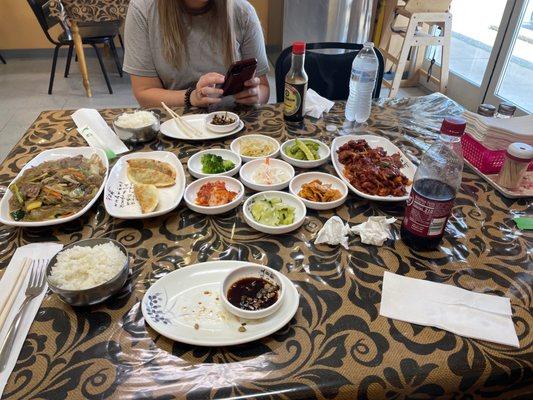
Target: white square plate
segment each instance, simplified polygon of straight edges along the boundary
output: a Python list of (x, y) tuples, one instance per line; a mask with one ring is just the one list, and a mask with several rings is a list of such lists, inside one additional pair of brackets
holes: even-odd
[[(116, 163), (111, 170), (105, 189), (104, 196), (104, 202), (107, 212), (114, 217), (124, 219), (141, 219), (159, 216), (169, 212), (176, 208), (182, 199), (185, 187), (185, 174), (181, 163), (175, 154), (165, 151), (154, 151), (152, 152), (138, 152), (122, 156)], [(168, 187), (158, 188), (159, 202), (156, 208), (153, 212), (143, 214), (140, 206), (133, 192), (133, 185), (129, 180), (127, 176), (127, 160), (139, 158), (151, 159), (169, 163), (176, 171), (176, 183), (172, 186)]]

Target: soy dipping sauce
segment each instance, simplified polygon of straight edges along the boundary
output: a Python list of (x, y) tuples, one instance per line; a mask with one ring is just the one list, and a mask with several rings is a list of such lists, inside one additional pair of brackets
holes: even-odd
[(227, 293), (227, 300), (234, 306), (244, 310), (255, 311), (267, 308), (274, 304), (278, 300), (280, 287), (262, 278), (251, 277), (241, 279), (232, 284)]

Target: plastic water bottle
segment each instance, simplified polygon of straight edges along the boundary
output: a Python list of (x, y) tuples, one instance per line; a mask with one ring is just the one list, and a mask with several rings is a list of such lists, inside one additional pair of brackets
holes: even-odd
[(353, 60), (349, 90), (350, 92), (345, 111), (345, 116), (348, 121), (355, 121), (359, 123), (365, 122), (369, 118), (371, 110), (372, 95), (375, 85), (378, 68), (378, 60), (373, 48), (374, 44), (368, 41)]

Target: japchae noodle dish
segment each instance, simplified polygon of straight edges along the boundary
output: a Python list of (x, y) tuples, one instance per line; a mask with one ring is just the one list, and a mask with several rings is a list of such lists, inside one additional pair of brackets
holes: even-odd
[(52, 161), (48, 161), (26, 170), (21, 177), (11, 184), (9, 188), (13, 195), (9, 201), (9, 209), (11, 217), (17, 221), (41, 221), (66, 217), (75, 214), (91, 201), (98, 191), (104, 180), (105, 168), (99, 157), (95, 154), (89, 158), (79, 155), (72, 157), (68, 157)]
[(372, 149), (365, 140), (361, 139), (356, 141), (352, 140), (342, 146), (337, 150), (339, 162), (344, 165), (344, 175), (354, 187), (363, 192), (371, 195), (386, 196), (393, 196), (398, 197), (406, 194), (406, 187), (412, 183), (401, 171), (403, 165), (399, 152), (388, 156), (384, 149), (380, 147)]

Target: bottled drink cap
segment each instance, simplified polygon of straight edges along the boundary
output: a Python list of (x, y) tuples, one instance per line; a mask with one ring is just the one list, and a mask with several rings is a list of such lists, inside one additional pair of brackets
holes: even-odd
[(374, 47), (374, 43), (372, 42), (366, 42), (362, 45), (365, 47)]
[(462, 136), (464, 132), (466, 125), (466, 120), (461, 117), (446, 117), (443, 121), (440, 131), (441, 133), (453, 136)]
[(521, 161), (522, 162), (526, 161), (528, 162), (533, 159), (533, 147), (527, 144), (523, 143), (516, 142), (509, 145), (507, 149), (507, 157), (508, 157), (517, 161)]
[(304, 54), (306, 49), (306, 44), (305, 42), (297, 41), (299, 42), (294, 42), (292, 48), (292, 53), (295, 54)]

